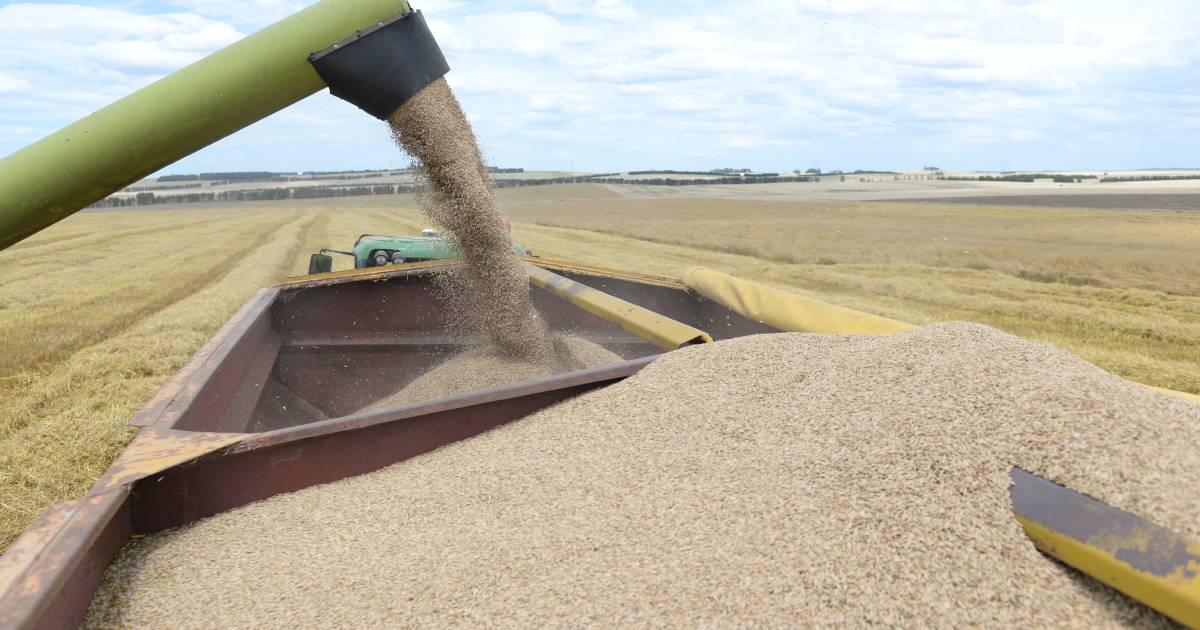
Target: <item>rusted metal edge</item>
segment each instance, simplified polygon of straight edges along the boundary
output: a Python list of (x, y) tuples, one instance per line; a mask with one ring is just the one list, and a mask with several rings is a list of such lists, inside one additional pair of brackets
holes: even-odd
[(405, 406), (249, 436), (246, 441), (183, 466), (177, 466), (134, 484), (133, 532), (149, 533), (176, 526), (271, 496), (374, 471), (528, 415), (550, 405), (625, 378), (654, 360), (650, 357), (608, 366), (440, 399), (426, 404)]
[(131, 425), (143, 427), (158, 423), (169, 427), (187, 408), (171, 409), (172, 403), (180, 399), (191, 401), (236, 345), (248, 328), (269, 309), (279, 293), (278, 288), (265, 288), (260, 290), (223, 325), (214, 334), (170, 380), (166, 382), (130, 420)]
[(110, 466), (92, 488), (88, 491), (89, 495), (105, 492), (130, 484), (142, 478), (157, 474), (168, 468), (191, 461), (242, 441), (249, 434), (241, 433), (221, 433), (186, 431), (157, 426), (150, 426), (143, 429)]
[(410, 263), (380, 267), (360, 268), (316, 274), (289, 277), (282, 280), (273, 286), (280, 289), (289, 289), (308, 288), (363, 281), (378, 281), (392, 278), (418, 274), (426, 271), (460, 265), (463, 261), (459, 259), (440, 259), (438, 260)]
[(12, 629), (75, 628), (80, 623), (108, 565), (130, 535), (129, 487), (125, 486), (57, 506), (43, 514), (0, 559), (0, 628)]
[[(404, 332), (372, 331), (320, 331), (298, 330), (279, 333), (282, 347), (290, 349), (301, 348), (374, 347), (471, 347), (479, 345), (483, 337), (476, 334), (456, 334), (425, 332), (408, 333)], [(606, 346), (642, 345), (647, 342), (618, 333), (585, 333), (575, 332), (573, 336)]]
[[(283, 279), (274, 286), (284, 289), (306, 288), (360, 281), (385, 280), (394, 277), (410, 275), (423, 271), (462, 265), (462, 259), (442, 259), (440, 260), (348, 270), (290, 277)], [(674, 278), (625, 271), (567, 261), (522, 256), (523, 261), (554, 271), (619, 279), (686, 291), (686, 285)]]
[(1189, 627), (1200, 628), (1200, 544), (1168, 529), (1018, 468), (1012, 468), (1010, 498), (1015, 516), (1038, 549)]
[[(653, 361), (656, 356), (431, 401), (274, 432), (236, 436), (244, 443), (223, 447), (133, 481), (89, 494), (79, 501), (54, 507), (43, 514), (0, 560), (0, 628), (69, 628), (79, 624), (108, 565), (132, 533), (148, 533), (179, 525), (270, 496), (376, 470), (520, 418), (555, 403), (624, 378)], [(166, 436), (184, 432), (149, 426), (148, 435), (162, 430)], [(157, 461), (151, 448), (143, 461)]]
[(501, 386), (448, 396), (426, 401), (300, 425), (267, 432), (245, 435), (244, 439), (231, 448), (229, 452), (243, 452), (268, 446), (408, 419), (424, 415), (444, 412), (542, 393), (547, 391), (596, 384), (602, 384), (622, 379), (635, 373), (662, 355), (654, 355), (551, 376), (527, 380)]

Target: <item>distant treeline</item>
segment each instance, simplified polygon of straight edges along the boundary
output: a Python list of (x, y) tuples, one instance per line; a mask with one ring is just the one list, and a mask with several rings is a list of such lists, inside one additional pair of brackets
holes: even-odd
[(1031, 183), (1039, 179), (1051, 179), (1057, 183), (1079, 183), (1086, 179), (1097, 179), (1099, 176), (1091, 175), (1067, 174), (1054, 174), (1035, 173), (1031, 174), (1018, 174), (994, 176), (986, 175), (969, 177), (963, 176), (951, 176), (945, 177), (946, 180), (959, 181), (987, 181)]
[(1189, 174), (1187, 175), (1161, 175), (1139, 176), (1113, 176), (1101, 178), (1100, 182), (1119, 182), (1142, 181), (1158, 181), (1181, 180), (1193, 180), (1200, 179), (1200, 174)]
[(217, 180), (243, 181), (252, 180), (269, 180), (276, 176), (285, 175), (295, 175), (291, 173), (281, 173), (248, 171), (246, 172), (229, 172), (203, 173), (191, 175), (168, 175), (157, 178), (158, 182)]
[[(419, 187), (402, 184), (382, 184), (376, 185), (285, 187), (163, 195), (157, 195), (153, 192), (141, 192), (129, 197), (109, 197), (92, 204), (90, 208), (107, 208), (172, 204), (281, 200), (400, 194), (417, 192)], [(494, 182), (496, 188), (505, 188), (578, 183), (590, 183), (679, 186), (700, 185), (724, 185), (762, 183), (806, 182), (819, 181), (813, 176), (762, 177), (756, 176), (695, 179), (656, 178), (649, 179), (599, 178), (592, 176), (575, 176), (550, 178), (498, 180)]]
[[(212, 185), (235, 183), (276, 182), (308, 181), (315, 179), (350, 180), (400, 175), (411, 172), (411, 169), (374, 169), (339, 171), (305, 171), (301, 173), (256, 171), (234, 172), (216, 172), (193, 174), (177, 174), (158, 177), (156, 181), (161, 183), (172, 182), (208, 182)], [(486, 169), (490, 173), (510, 174), (525, 173), (525, 168), (505, 168), (490, 166)]]
[(301, 199), (398, 194), (415, 192), (416, 187), (407, 185), (384, 185), (286, 187), (163, 195), (156, 195), (152, 192), (141, 192), (129, 197), (109, 197), (88, 206), (94, 208), (104, 208), (192, 203), (207, 203)]
[(173, 190), (199, 188), (203, 187), (204, 183), (190, 183), (186, 184), (171, 185), (155, 186), (134, 186), (123, 189), (123, 192), (137, 192), (159, 190)]
[(499, 180), (495, 182), (496, 188), (502, 188), (559, 184), (584, 183), (677, 186), (749, 184), (760, 183), (809, 182), (818, 181), (818, 178), (809, 176), (761, 176), (713, 177), (701, 179), (664, 178), (632, 179), (617, 177), (604, 177), (593, 175), (586, 176), (517, 180)]
[[(275, 177), (269, 180), (263, 180), (261, 181), (282, 182), (308, 181), (319, 180), (336, 180), (340, 181), (366, 179), (371, 178), (380, 178), (386, 176), (396, 174), (388, 171), (384, 171), (378, 172), (374, 171), (372, 172), (361, 172), (357, 174), (328, 174), (314, 175), (310, 177), (301, 177), (291, 176)], [(227, 181), (214, 181), (212, 185), (217, 185), (233, 183), (243, 183), (247, 180), (240, 181), (235, 180)]]
[[(160, 177), (157, 182), (187, 181), (195, 183), (161, 186), (142, 186), (126, 188), (123, 192), (133, 192), (190, 188), (195, 188), (233, 184), (258, 183), (286, 183), (302, 181), (335, 180), (341, 181), (374, 178), (380, 178), (391, 175), (399, 175), (407, 171), (358, 171), (343, 173), (319, 173), (311, 172), (301, 176), (293, 174), (250, 173), (238, 174), (243, 176), (221, 179), (216, 177), (220, 175), (229, 175), (229, 173), (207, 173), (196, 175), (176, 175)], [(269, 175), (265, 177), (252, 177), (249, 175), (265, 175)]]
[(659, 174), (682, 175), (712, 175), (715, 174), (707, 171), (691, 171), (669, 170), (644, 170), (642, 171), (629, 171), (628, 175), (648, 175)]
[(410, 169), (364, 169), (362, 170), (330, 171), (305, 171), (301, 173), (302, 175), (315, 176), (340, 175), (343, 174), (372, 174), (376, 173), (383, 174), (390, 174), (394, 175), (407, 172)]
[(653, 175), (657, 174), (670, 175), (705, 175), (709, 176), (720, 175), (766, 176), (778, 176), (778, 173), (754, 173), (747, 169), (715, 169), (717, 170), (703, 171), (660, 170), (629, 171), (628, 175)]

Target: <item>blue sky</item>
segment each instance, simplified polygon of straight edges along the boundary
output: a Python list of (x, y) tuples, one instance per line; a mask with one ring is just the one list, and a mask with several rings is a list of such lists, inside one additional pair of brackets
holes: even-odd
[[(489, 162), (502, 166), (600, 171), (652, 168), (700, 169), (742, 166), (762, 170), (944, 167), (956, 169), (1121, 169), (1160, 166), (1200, 167), (1200, 15), (1194, 0), (745, 0), (739, 3), (597, 0), (481, 1), (432, 0), (413, 4), (424, 11), (452, 66), (449, 78), (471, 118)], [(0, 3), (0, 155), (6, 155), (100, 107), (308, 4), (305, 0), (92, 0), (73, 3)], [(319, 170), (398, 167), (406, 163), (379, 122), (323, 92), (171, 166), (167, 172), (218, 170)]]

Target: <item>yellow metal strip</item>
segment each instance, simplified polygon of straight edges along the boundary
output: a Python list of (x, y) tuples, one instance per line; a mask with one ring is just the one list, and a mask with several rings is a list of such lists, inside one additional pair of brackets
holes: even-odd
[[(1172, 576), (1162, 577), (1139, 571), (1102, 549), (1056, 532), (1020, 515), (1015, 515), (1026, 534), (1039, 550), (1155, 609), (1190, 628), (1200, 628), (1200, 581), (1195, 576), (1200, 565), (1190, 564), (1192, 579), (1188, 580), (1183, 577), (1187, 567), (1182, 567)], [(1200, 553), (1200, 547), (1194, 545), (1188, 548), (1193, 553)]]
[(1039, 550), (1069, 565), (1190, 627), (1200, 627), (1200, 544), (1163, 527), (1019, 468), (1011, 470), (1012, 485), (1009, 493), (1014, 515)]
[(536, 286), (550, 291), (592, 314), (618, 324), (628, 331), (664, 350), (672, 350), (686, 344), (697, 343), (712, 343), (712, 338), (708, 333), (621, 299), (553, 273), (545, 269), (526, 263), (531, 283)]
[(1200, 403), (1200, 396), (1194, 394), (1147, 385), (1144, 386), (1163, 394), (1171, 396), (1196, 403)]
[(676, 279), (649, 274), (637, 273), (584, 264), (561, 260), (526, 257), (522, 257), (524, 260), (552, 271), (596, 276), (604, 278), (610, 278), (675, 289), (687, 289), (686, 285)]

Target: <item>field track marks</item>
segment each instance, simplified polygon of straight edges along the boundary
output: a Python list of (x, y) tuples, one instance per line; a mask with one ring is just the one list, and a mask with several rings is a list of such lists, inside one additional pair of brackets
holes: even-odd
[(188, 218), (183, 219), (158, 216), (148, 216), (142, 221), (136, 221), (131, 218), (112, 222), (108, 225), (95, 221), (73, 223), (69, 225), (60, 224), (52, 227), (3, 251), (28, 255), (48, 250), (59, 250), (66, 247), (78, 246), (95, 247), (129, 235), (182, 228), (201, 223), (227, 219), (227, 216), (209, 215), (180, 215)]
[(519, 223), (516, 227), (517, 238), (546, 258), (561, 258), (584, 263), (674, 277), (693, 265), (705, 266), (837, 304), (918, 324), (957, 320), (982, 322), (1035, 341), (1056, 344), (1127, 378), (1172, 389), (1200, 393), (1200, 365), (1192, 350), (1200, 344), (1200, 332), (1191, 314), (1200, 304), (1200, 296), (1179, 296), (1144, 290), (1080, 287), (1026, 280), (999, 271), (899, 264), (846, 264), (828, 265), (783, 263), (745, 255), (648, 241), (593, 231)]
[[(7, 283), (24, 280), (34, 276), (85, 268), (88, 263), (101, 258), (118, 256), (126, 258), (136, 258), (141, 253), (134, 243), (152, 240), (168, 239), (179, 232), (189, 231), (200, 226), (229, 221), (229, 216), (207, 218), (185, 222), (175, 222), (126, 229), (97, 236), (75, 236), (65, 240), (33, 246), (15, 251), (11, 249), (0, 252), (0, 260), (4, 263), (0, 268), (0, 279)], [(153, 236), (153, 239), (137, 239), (145, 236)]]
[(309, 213), (313, 218), (304, 230), (301, 236), (299, 245), (295, 254), (280, 273), (281, 276), (289, 276), (307, 274), (308, 268), (309, 256), (324, 247), (332, 247), (340, 250), (339, 244), (332, 244), (324, 242), (328, 239), (329, 225), (334, 218), (332, 212), (321, 212), (319, 213)]
[(13, 373), (28, 372), (33, 377), (78, 349), (117, 334), (143, 318), (208, 285), (225, 273), (244, 250), (253, 248), (263, 235), (277, 230), (288, 218), (266, 214), (270, 222), (249, 226), (244, 221), (204, 222), (169, 238), (187, 240), (189, 244), (176, 246), (165, 242), (148, 257), (122, 256), (108, 259), (110, 265), (92, 264), (36, 278), (25, 287), (17, 284), (5, 286), (5, 292), (27, 290), (37, 293), (4, 297), (3, 310), (14, 314), (0, 322), (0, 344), (6, 348), (6, 360), (0, 367), (0, 391)]
[(33, 382), (0, 397), (0, 424), (19, 420), (23, 426), (0, 437), (0, 483), (6, 498), (0, 508), (0, 551), (7, 547), (38, 513), (47, 506), (83, 495), (136, 432), (126, 424), (133, 413), (259, 288), (270, 285), (293, 262), (303, 234), (313, 220), (313, 215), (279, 212), (291, 219), (262, 238), (262, 243), (228, 266), (228, 271), (207, 286), (145, 318), (115, 336), (82, 349)]

